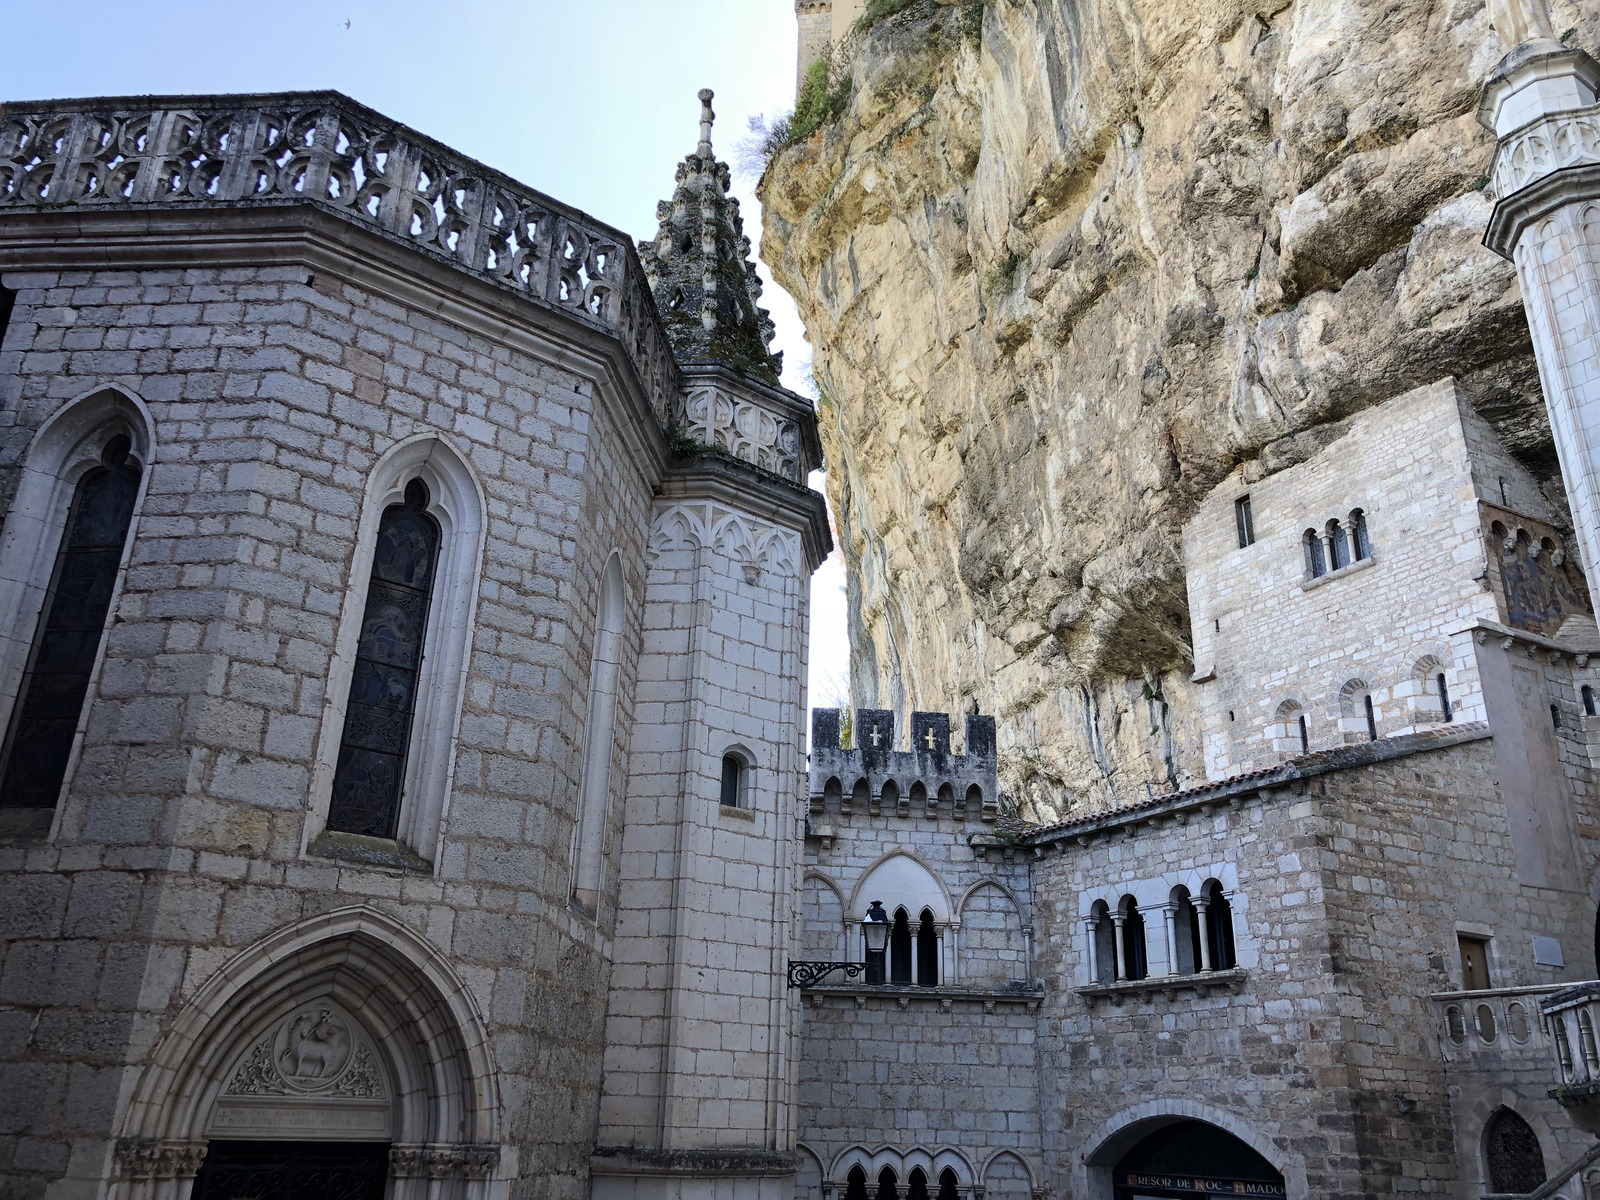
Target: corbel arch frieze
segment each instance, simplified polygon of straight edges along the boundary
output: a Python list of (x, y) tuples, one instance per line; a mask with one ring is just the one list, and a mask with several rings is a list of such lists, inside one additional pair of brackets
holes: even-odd
[(665, 553), (681, 550), (711, 548), (737, 566), (757, 568), (785, 576), (798, 574), (801, 557), (800, 537), (792, 531), (754, 518), (711, 501), (682, 501), (658, 506), (653, 516), (646, 550), (652, 562)]

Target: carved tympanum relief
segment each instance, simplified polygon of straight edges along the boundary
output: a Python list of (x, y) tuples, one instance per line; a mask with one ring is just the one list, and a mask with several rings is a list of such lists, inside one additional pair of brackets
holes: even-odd
[(225, 1095), (311, 1095), (366, 1099), (385, 1099), (388, 1093), (372, 1052), (347, 1019), (327, 1007), (312, 1006), (299, 1011), (255, 1045), (235, 1071)]
[(353, 1019), (329, 1001), (306, 1004), (257, 1038), (233, 1068), (208, 1125), (212, 1136), (299, 1136), (334, 1139), (389, 1136), (392, 1092), (378, 1055)]
[(796, 482), (800, 481), (800, 437), (798, 425), (794, 420), (774, 414), (747, 399), (737, 398), (715, 386), (692, 387), (674, 401), (674, 418), (680, 432), (702, 443), (726, 450), (736, 458)]

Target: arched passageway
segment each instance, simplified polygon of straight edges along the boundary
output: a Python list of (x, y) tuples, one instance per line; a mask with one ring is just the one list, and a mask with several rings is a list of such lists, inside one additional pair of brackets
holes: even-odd
[(1183, 1120), (1160, 1127), (1137, 1142), (1119, 1159), (1113, 1171), (1114, 1200), (1191, 1200), (1204, 1195), (1245, 1195), (1280, 1198), (1286, 1195), (1284, 1178), (1266, 1159), (1237, 1137), (1220, 1128), (1199, 1120)]

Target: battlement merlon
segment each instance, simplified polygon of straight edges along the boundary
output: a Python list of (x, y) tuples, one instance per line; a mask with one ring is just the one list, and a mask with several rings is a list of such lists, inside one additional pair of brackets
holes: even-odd
[(815, 815), (827, 812), (898, 815), (903, 816), (995, 819), (999, 811), (995, 718), (971, 715), (966, 718), (966, 754), (951, 754), (951, 717), (942, 713), (912, 712), (909, 749), (897, 749), (895, 713), (888, 710), (855, 710), (853, 748), (841, 749), (842, 709), (813, 709), (810, 760), (810, 809)]

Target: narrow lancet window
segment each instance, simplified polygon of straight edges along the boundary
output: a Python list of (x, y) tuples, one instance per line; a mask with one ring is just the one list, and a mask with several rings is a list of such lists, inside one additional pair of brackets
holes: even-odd
[(937, 986), (939, 982), (938, 959), (938, 939), (933, 915), (930, 910), (924, 909), (921, 914), (918, 930), (916, 951), (917, 961), (917, 985), (922, 986)]
[(1237, 499), (1235, 503), (1236, 515), (1236, 526), (1239, 548), (1245, 548), (1255, 543), (1255, 535), (1253, 525), (1253, 516), (1250, 497), (1246, 495)]
[(1378, 732), (1374, 707), (1371, 696), (1367, 695), (1363, 698), (1366, 722), (1369, 740), (1374, 741), (1378, 740)]
[(1453, 721), (1453, 710), (1451, 704), (1445, 676), (1442, 672), (1435, 676), (1440, 698), (1442, 717), (1444, 722), (1448, 723)]
[(1298, 727), (1302, 753), (1309, 753), (1309, 737), (1307, 719), (1303, 713), (1298, 716)]
[(396, 835), (418, 680), (441, 536), (438, 522), (426, 511), (431, 497), (424, 482), (414, 479), (405, 489), (403, 503), (386, 509), (381, 519), (335, 776), (327, 827), (333, 830), (390, 839)]
[(141, 477), (140, 465), (130, 457), (131, 441), (121, 434), (108, 441), (98, 465), (83, 476), (77, 487), (43, 608), (43, 616), (21, 684), (6, 743), (4, 776), (0, 781), (0, 806), (11, 808), (53, 808), (61, 788), (107, 618)]
[(742, 785), (743, 765), (737, 757), (731, 754), (723, 757), (722, 766), (720, 802), (723, 807), (740, 808)]
[(890, 939), (890, 983), (898, 985), (908, 985), (912, 983), (913, 969), (913, 943), (907, 911), (903, 908), (897, 908), (894, 916)]
[(1363, 509), (1355, 509), (1350, 514), (1352, 550), (1354, 559), (1358, 561), (1370, 558), (1371, 552), (1366, 520)]

